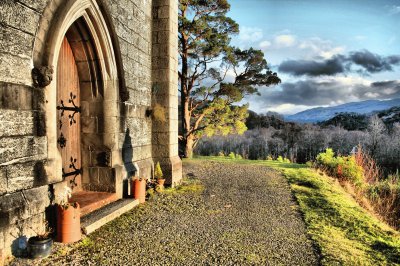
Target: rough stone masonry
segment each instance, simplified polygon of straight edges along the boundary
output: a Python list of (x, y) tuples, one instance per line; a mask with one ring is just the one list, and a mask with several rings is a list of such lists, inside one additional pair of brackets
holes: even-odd
[[(58, 93), (65, 89), (57, 85), (62, 78), (57, 68), (62, 41), (66, 38), (72, 50), (80, 90), (79, 119), (80, 130), (76, 138), (65, 141), (76, 141), (79, 147), (81, 171), (79, 184), (82, 190), (105, 191), (116, 194), (120, 198), (126, 196), (125, 187), (131, 177), (136, 175), (148, 178), (152, 176), (154, 164), (159, 160), (169, 185), (176, 185), (182, 177), (182, 165), (178, 155), (177, 34), (177, 0), (0, 0), (0, 263), (11, 254), (18, 256), (24, 253), (26, 239), (43, 229), (45, 220), (51, 219), (51, 208), (61, 190), (67, 185), (62, 166), (64, 158), (62, 152), (62, 139), (59, 133), (59, 106)], [(166, 121), (160, 121), (151, 116), (155, 105), (163, 107)]]

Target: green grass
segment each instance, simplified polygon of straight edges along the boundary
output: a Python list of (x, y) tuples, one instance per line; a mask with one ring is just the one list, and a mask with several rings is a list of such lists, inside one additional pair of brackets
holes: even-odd
[(191, 192), (194, 193), (201, 193), (204, 189), (204, 187), (199, 180), (195, 179), (184, 178), (179, 186), (172, 188), (167, 188), (161, 193), (168, 194), (179, 194)]
[(255, 161), (217, 157), (197, 157), (192, 161), (205, 160), (232, 163), (262, 165), (273, 168), (283, 173), (290, 185), (293, 193), (298, 202), (306, 223), (308, 233), (313, 240), (321, 255), (321, 265), (400, 265), (400, 234), (380, 221), (361, 207), (352, 196), (345, 191), (335, 180), (316, 171), (304, 165), (288, 163), (282, 163), (275, 161)]

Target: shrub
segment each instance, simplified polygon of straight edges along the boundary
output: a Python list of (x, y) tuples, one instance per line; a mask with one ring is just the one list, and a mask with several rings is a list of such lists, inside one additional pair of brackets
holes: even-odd
[(368, 198), (371, 202), (374, 207), (374, 210), (380, 215), (391, 225), (398, 228), (399, 226), (398, 221), (400, 217), (400, 210), (399, 206), (400, 202), (400, 183), (397, 176), (389, 176), (387, 180), (380, 181), (370, 185), (366, 193)]
[(332, 149), (327, 149), (325, 153), (321, 153), (317, 156), (316, 163), (316, 167), (339, 179), (348, 181), (357, 188), (359, 188), (358, 192), (361, 199), (363, 197), (369, 200), (373, 207), (374, 211), (378, 213), (382, 218), (392, 226), (399, 227), (398, 221), (400, 217), (400, 183), (398, 175), (389, 176), (386, 180), (382, 180), (380, 171), (374, 160), (368, 155), (362, 152), (361, 148), (359, 147), (358, 152), (352, 156), (339, 156), (335, 157)]
[[(340, 169), (341, 171), (342, 178), (353, 183), (355, 186), (360, 188), (364, 186), (363, 179), (363, 168), (357, 164), (356, 160), (354, 156), (338, 156), (337, 159), (338, 170)], [(339, 170), (336, 174), (339, 175)]]
[(157, 162), (154, 172), (154, 177), (157, 179), (162, 179), (163, 177), (163, 173), (161, 169), (160, 163), (158, 162)]
[(331, 148), (327, 148), (325, 153), (321, 153), (317, 155), (316, 159), (317, 167), (320, 168), (324, 168), (330, 172), (337, 168), (337, 162), (334, 156), (334, 153), (332, 149)]
[(358, 145), (356, 154), (355, 155), (356, 160), (358, 165), (360, 165), (364, 170), (364, 180), (369, 183), (372, 183), (382, 179), (382, 172), (379, 167), (375, 161), (371, 156), (364, 152), (361, 146), (362, 145)]
[(351, 182), (359, 188), (363, 186), (363, 168), (357, 164), (355, 156), (339, 156), (335, 157), (332, 149), (328, 148), (325, 152), (318, 155), (316, 159), (317, 167), (326, 172), (330, 175), (339, 179), (346, 180)]
[(243, 158), (240, 154), (236, 154), (236, 159), (243, 159)]
[(306, 164), (306, 166), (312, 168), (310, 167), (314, 167), (314, 162), (310, 161), (307, 161)]
[(278, 156), (277, 161), (279, 162), (283, 162), (284, 160), (282, 156)]
[(225, 157), (225, 155), (223, 151), (220, 151), (218, 154), (219, 157)]
[(270, 155), (268, 155), (266, 159), (266, 160), (271, 161), (273, 160), (272, 156)]
[(230, 152), (228, 156), (230, 159), (235, 159), (235, 157), (236, 157), (234, 152)]

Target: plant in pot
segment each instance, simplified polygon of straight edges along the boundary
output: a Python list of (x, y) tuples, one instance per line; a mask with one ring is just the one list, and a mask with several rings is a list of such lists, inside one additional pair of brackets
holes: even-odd
[(163, 190), (165, 182), (165, 179), (163, 177), (163, 173), (159, 162), (157, 162), (154, 172), (154, 176), (157, 181), (158, 190)]
[(57, 236), (56, 241), (63, 243), (71, 243), (81, 240), (80, 212), (80, 207), (77, 202), (73, 203), (69, 203), (68, 199), (70, 198), (72, 193), (71, 188), (65, 185), (64, 191), (57, 196), (58, 200), (57, 209)]
[(47, 221), (45, 221), (45, 228), (43, 232), (37, 232), (34, 230), (36, 234), (35, 236), (29, 238), (27, 247), (29, 256), (34, 259), (39, 258), (44, 258), (48, 256), (51, 252), (52, 247), (53, 243), (53, 239), (51, 237), (52, 232), (53, 232), (52, 228), (50, 228)]
[(140, 201), (139, 202), (139, 203), (143, 203), (145, 202), (146, 192), (146, 179), (135, 176), (132, 181), (132, 193), (134, 198)]

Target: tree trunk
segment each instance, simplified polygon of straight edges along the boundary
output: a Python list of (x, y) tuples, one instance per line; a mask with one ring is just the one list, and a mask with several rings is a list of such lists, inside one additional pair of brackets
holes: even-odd
[(192, 158), (193, 156), (194, 139), (195, 138), (191, 135), (189, 136), (187, 136), (185, 143), (185, 155), (184, 153), (185, 158)]

